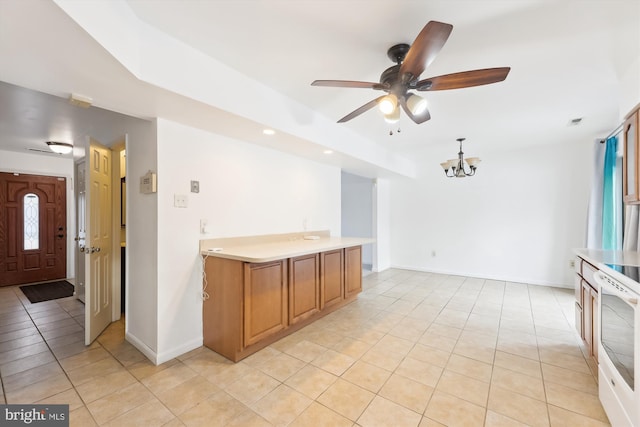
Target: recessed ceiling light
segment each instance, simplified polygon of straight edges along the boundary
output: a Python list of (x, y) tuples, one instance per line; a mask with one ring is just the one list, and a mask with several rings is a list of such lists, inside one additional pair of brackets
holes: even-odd
[(263, 134), (268, 135), (274, 135), (275, 133), (276, 132), (272, 129), (268, 129), (268, 128), (263, 130)]
[(331, 150), (327, 150), (329, 149), (325, 150), (324, 149), (323, 153), (329, 155), (327, 154), (331, 154), (334, 152)]

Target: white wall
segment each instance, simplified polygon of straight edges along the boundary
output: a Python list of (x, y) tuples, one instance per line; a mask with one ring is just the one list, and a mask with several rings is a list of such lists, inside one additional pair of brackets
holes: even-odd
[(418, 180), (398, 180), (391, 183), (391, 249), (393, 266), (479, 277), (547, 285), (572, 286), (573, 281), (569, 261), (573, 256), (571, 249), (583, 246), (588, 200), (591, 185), (592, 163), (591, 141), (579, 141), (503, 152), (481, 153), (475, 146), (473, 154), (483, 158), (476, 176), (469, 178), (446, 178), (437, 161), (447, 158), (440, 154), (424, 162), (425, 169)]
[(75, 243), (74, 239), (76, 230), (75, 213), (74, 184), (74, 162), (72, 158), (59, 156), (24, 153), (10, 151), (0, 150), (0, 172), (5, 172), (30, 174), (65, 177), (66, 182), (67, 245), (67, 257), (66, 274), (67, 278), (73, 278), (75, 275), (75, 259), (74, 257)]
[[(157, 272), (158, 314), (158, 338), (157, 361), (162, 362), (202, 344), (202, 303), (200, 297), (202, 282), (202, 260), (198, 251), (199, 239), (206, 238), (280, 233), (304, 230), (305, 221), (308, 229), (329, 229), (332, 235), (340, 235), (340, 172), (338, 168), (317, 163), (158, 118), (158, 267)], [(174, 194), (188, 195), (188, 208), (174, 208)], [(205, 235), (200, 234), (200, 219), (208, 219), (210, 232)], [(190, 180), (200, 181), (200, 193), (190, 193)], [(127, 147), (128, 163), (133, 159)]]
[[(126, 151), (127, 155), (126, 170), (127, 181), (126, 204), (127, 209), (126, 238), (127, 245), (126, 252), (126, 338), (153, 361), (157, 350), (158, 287), (157, 282), (158, 258), (158, 222), (157, 218), (158, 194), (142, 194), (139, 190), (139, 179), (149, 171), (157, 172), (157, 159), (156, 126), (154, 122), (135, 121), (127, 127)], [(119, 282), (115, 287), (119, 288)]]
[[(347, 237), (373, 237), (373, 194), (374, 180), (344, 172), (341, 172), (341, 235)], [(372, 256), (372, 245), (364, 245), (362, 251), (362, 260), (363, 264), (372, 265), (373, 261)]]

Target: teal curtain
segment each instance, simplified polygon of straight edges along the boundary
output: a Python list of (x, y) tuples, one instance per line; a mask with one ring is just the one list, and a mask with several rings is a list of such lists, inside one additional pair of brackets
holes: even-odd
[(617, 135), (606, 139), (606, 144), (604, 160), (602, 226), (602, 249), (609, 250), (622, 250), (622, 231), (623, 227), (622, 214), (623, 202), (622, 204), (621, 181), (621, 166), (617, 155), (618, 147), (618, 140)]

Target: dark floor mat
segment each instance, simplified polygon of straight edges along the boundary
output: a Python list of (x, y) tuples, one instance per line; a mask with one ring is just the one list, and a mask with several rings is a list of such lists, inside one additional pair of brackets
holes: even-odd
[(74, 291), (74, 286), (66, 281), (59, 281), (33, 285), (20, 286), (21, 290), (31, 303), (36, 303), (51, 300), (72, 296)]

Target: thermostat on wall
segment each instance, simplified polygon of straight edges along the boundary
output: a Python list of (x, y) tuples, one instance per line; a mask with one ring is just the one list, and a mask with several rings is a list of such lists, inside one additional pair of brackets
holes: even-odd
[(140, 193), (146, 194), (155, 193), (157, 190), (157, 175), (149, 170), (145, 175), (140, 178)]

